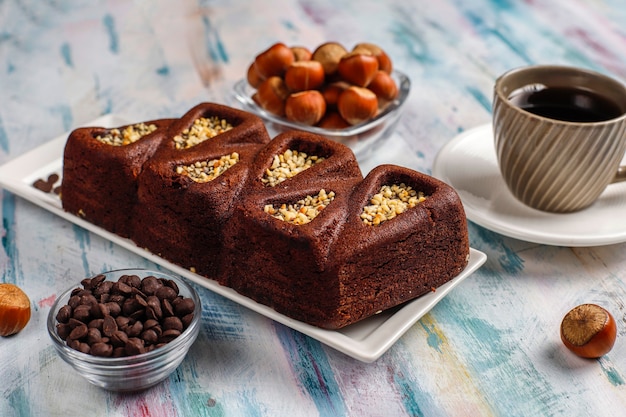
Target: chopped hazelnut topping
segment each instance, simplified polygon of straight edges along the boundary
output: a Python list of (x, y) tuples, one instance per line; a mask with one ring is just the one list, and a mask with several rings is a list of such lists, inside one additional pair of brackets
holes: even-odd
[(278, 219), (298, 225), (306, 224), (312, 221), (322, 210), (326, 208), (335, 197), (335, 193), (331, 191), (327, 193), (323, 188), (316, 196), (308, 196), (294, 204), (282, 204), (277, 209), (274, 205), (269, 204), (264, 207), (264, 212), (269, 214)]
[(410, 208), (414, 207), (426, 199), (423, 192), (418, 192), (402, 182), (401, 184), (387, 185), (382, 186), (379, 193), (375, 194), (370, 201), (370, 205), (364, 207), (360, 217), (365, 224), (376, 226), (395, 217)]
[(153, 124), (146, 125), (145, 123), (138, 123), (136, 124), (127, 126), (121, 130), (118, 128), (114, 128), (107, 131), (105, 135), (98, 135), (95, 139), (103, 143), (114, 146), (124, 146), (135, 142), (147, 135), (157, 130), (157, 126)]
[(175, 147), (177, 149), (185, 149), (190, 148), (233, 128), (233, 126), (225, 120), (215, 116), (207, 118), (203, 117), (196, 119), (190, 128), (184, 130), (181, 134), (174, 137)]
[(304, 152), (289, 149), (282, 154), (275, 155), (271, 166), (266, 171), (264, 176), (261, 181), (267, 186), (273, 187), (285, 180), (294, 176), (316, 164), (324, 160), (326, 158), (313, 155), (308, 155)]
[(202, 183), (211, 181), (216, 178), (239, 161), (239, 153), (233, 152), (232, 154), (223, 156), (218, 159), (207, 161), (199, 161), (189, 165), (181, 165), (176, 167), (176, 173), (189, 176), (193, 181)]

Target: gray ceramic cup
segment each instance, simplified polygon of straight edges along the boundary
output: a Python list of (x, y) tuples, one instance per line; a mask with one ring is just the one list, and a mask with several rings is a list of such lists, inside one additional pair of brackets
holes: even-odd
[[(610, 183), (626, 180), (626, 166), (620, 167), (626, 148), (626, 86), (620, 82), (602, 74), (584, 69), (561, 66), (538, 65), (514, 69), (500, 76), (495, 82), (493, 105), (493, 126), (495, 145), (499, 167), (504, 180), (512, 194), (523, 203), (536, 209), (552, 212), (571, 212), (580, 210), (592, 204)], [(609, 119), (598, 121), (562, 120), (552, 115), (538, 115), (520, 106), (518, 98), (520, 93), (543, 90), (547, 88), (559, 90), (573, 88), (590, 91), (612, 103), (614, 112), (604, 112)]]

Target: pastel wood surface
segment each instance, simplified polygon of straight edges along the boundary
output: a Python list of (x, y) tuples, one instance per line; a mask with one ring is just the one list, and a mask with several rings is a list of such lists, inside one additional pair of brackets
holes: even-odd
[[(471, 246), (488, 254), (488, 262), (416, 324), (374, 364), (364, 364), (201, 288), (204, 309), (200, 336), (185, 361), (167, 381), (143, 393), (119, 395), (90, 386), (56, 355), (46, 333), (45, 320), (51, 304), (61, 291), (93, 272), (126, 267), (154, 267), (151, 263), (5, 191), (2, 195), (1, 281), (19, 284), (31, 298), (34, 311), (29, 325), (18, 335), (0, 340), (0, 416), (544, 416), (626, 416), (626, 347), (625, 336), (626, 260), (624, 244), (587, 248), (552, 247), (514, 240), (470, 223)], [(276, 41), (313, 47), (332, 39), (349, 46), (365, 40), (385, 47), (397, 68), (408, 74), (414, 85), (399, 126), (380, 155), (362, 163), (364, 172), (380, 162), (395, 163), (429, 173), (438, 150), (460, 132), (490, 121), (492, 87), (496, 76), (511, 68), (532, 63), (568, 64), (594, 69), (622, 79), (626, 77), (626, 9), (619, 0), (581, 0), (523, 1), (477, 0), (403, 1), (399, 0), (227, 1), (0, 1), (0, 162), (5, 162), (83, 123), (110, 112), (139, 120), (178, 116), (202, 100), (234, 104), (230, 91), (255, 55)], [(559, 340), (559, 322), (570, 308), (584, 302), (599, 302), (616, 316), (619, 337), (611, 353), (598, 360), (581, 360), (566, 350)]]

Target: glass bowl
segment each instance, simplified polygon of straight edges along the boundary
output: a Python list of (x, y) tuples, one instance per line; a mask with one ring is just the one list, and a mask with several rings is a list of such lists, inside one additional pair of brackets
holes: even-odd
[(91, 383), (106, 390), (123, 392), (144, 390), (166, 379), (180, 364), (197, 337), (200, 329), (201, 311), (201, 304), (197, 292), (181, 278), (161, 272), (142, 269), (122, 269), (103, 273), (107, 281), (117, 281), (122, 275), (136, 275), (142, 278), (152, 275), (158, 278), (163, 278), (174, 281), (179, 289), (179, 294), (194, 301), (195, 307), (192, 320), (188, 327), (177, 337), (168, 343), (151, 351), (136, 355), (116, 358), (112, 357), (100, 357), (84, 353), (69, 347), (63, 339), (57, 334), (56, 325), (56, 317), (59, 310), (68, 303), (72, 291), (76, 288), (83, 288), (80, 283), (63, 293), (54, 303), (47, 318), (47, 327), (54, 346), (61, 358)]
[(404, 104), (409, 94), (411, 85), (409, 77), (395, 69), (392, 73), (392, 78), (396, 81), (398, 88), (398, 96), (392, 101), (374, 118), (366, 122), (343, 129), (328, 129), (300, 124), (275, 115), (268, 112), (255, 103), (252, 96), (256, 90), (244, 79), (239, 80), (233, 87), (234, 96), (244, 110), (255, 114), (265, 119), (267, 129), (272, 137), (287, 130), (302, 130), (327, 137), (350, 147), (358, 159), (363, 159), (370, 155), (392, 134), (396, 127)]

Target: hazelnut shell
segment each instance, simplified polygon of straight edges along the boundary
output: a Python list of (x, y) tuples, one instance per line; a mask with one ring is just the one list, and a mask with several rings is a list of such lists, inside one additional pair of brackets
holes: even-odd
[(326, 42), (317, 47), (313, 53), (312, 59), (318, 61), (323, 65), (325, 73), (328, 75), (333, 74), (337, 71), (337, 68), (342, 56), (346, 54), (347, 50), (338, 42)]
[(253, 96), (253, 100), (261, 107), (270, 113), (281, 116), (285, 115), (285, 101), (289, 94), (288, 90), (283, 79), (277, 76), (273, 76), (263, 81), (259, 86), (256, 92)]
[(326, 104), (322, 95), (318, 90), (308, 90), (291, 94), (287, 99), (285, 105), (285, 112), (286, 116), (289, 120), (307, 125), (312, 126), (318, 123), (324, 115), (326, 110)]
[(391, 74), (393, 69), (393, 65), (391, 60), (385, 51), (380, 47), (374, 44), (370, 43), (359, 43), (354, 47), (353, 51), (366, 50), (368, 51), (378, 59), (379, 63), (379, 69), (388, 73)]
[(295, 62), (286, 70), (284, 78), (285, 83), (290, 91), (294, 92), (317, 89), (323, 85), (325, 78), (324, 70), (321, 64), (317, 61), (310, 60), (308, 61), (301, 61)]
[(563, 319), (560, 329), (561, 340), (568, 349), (577, 355), (584, 358), (598, 358), (608, 353), (613, 347), (616, 339), (617, 329), (615, 320), (611, 314), (605, 309), (595, 304), (583, 304), (573, 308), (567, 313)]
[(340, 114), (350, 125), (355, 125), (366, 121), (372, 118), (377, 114), (378, 108), (378, 100), (376, 95), (370, 90), (366, 88), (354, 86), (350, 86), (339, 95), (337, 107)]
[(337, 70), (342, 79), (352, 84), (362, 87), (367, 86), (372, 80), (376, 74), (379, 67), (378, 60), (371, 53), (351, 52), (343, 56), (338, 64)]
[(277, 43), (261, 53), (255, 58), (254, 67), (261, 78), (264, 79), (274, 76), (283, 76), (286, 70), (295, 60), (292, 50), (283, 43)]
[(31, 307), (29, 297), (16, 285), (9, 283), (0, 283), (0, 336), (9, 336), (18, 333), (26, 326), (30, 319), (31, 315)]
[(380, 101), (387, 102), (385, 101), (390, 101), (396, 98), (398, 94), (398, 88), (396, 82), (386, 71), (378, 70), (371, 81), (366, 87), (376, 94)]

